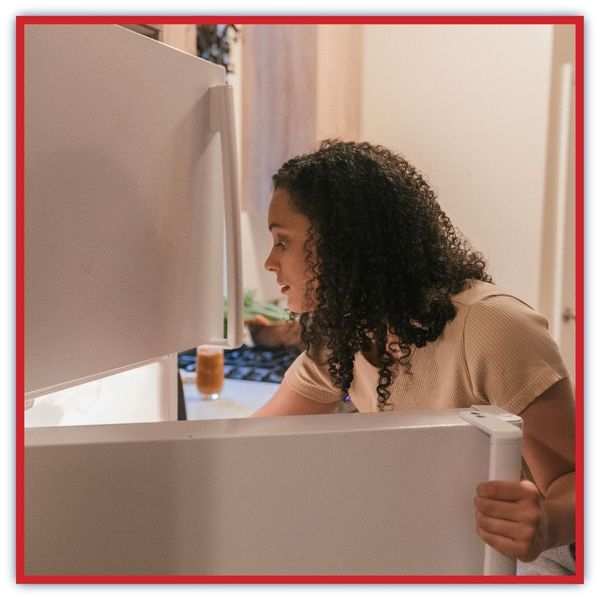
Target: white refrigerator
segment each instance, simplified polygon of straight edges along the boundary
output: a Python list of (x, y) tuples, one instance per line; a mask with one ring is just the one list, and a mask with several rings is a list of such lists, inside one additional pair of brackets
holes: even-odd
[[(25, 430), (24, 515), (24, 575), (443, 575), (514, 574), (515, 563), (485, 547), (474, 531), (473, 499), (476, 483), (490, 478), (517, 479), (520, 473), (521, 437), (519, 418), (484, 407), (461, 410), (177, 422), (168, 410), (164, 422), (33, 428)], [(26, 25), (25, 30), (25, 404), (46, 393), (146, 364), (161, 363), (165, 370), (164, 402), (170, 406), (176, 397), (176, 353), (203, 343), (240, 346), (242, 333), (242, 282), (235, 137), (231, 89), (224, 84), (224, 69), (114, 25)], [(223, 288), (229, 297), (228, 339), (223, 339)]]

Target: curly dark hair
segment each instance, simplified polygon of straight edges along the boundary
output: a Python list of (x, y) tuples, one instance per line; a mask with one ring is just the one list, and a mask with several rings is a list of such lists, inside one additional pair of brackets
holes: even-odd
[(326, 360), (333, 383), (345, 399), (353, 379), (354, 358), (358, 350), (378, 356), (378, 410), (389, 408), (389, 387), (401, 364), (409, 374), (412, 349), (436, 340), (456, 313), (451, 297), (469, 286), (470, 278), (491, 282), (482, 256), (471, 248), (439, 206), (434, 193), (418, 170), (403, 158), (383, 146), (325, 139), (316, 151), (289, 159), (273, 177), (274, 187), (288, 191), (294, 208), (309, 219), (309, 234), (305, 247), (306, 259), (311, 278), (307, 290), (316, 300), (315, 310), (300, 315), (301, 335), (309, 356), (316, 360), (326, 350)]

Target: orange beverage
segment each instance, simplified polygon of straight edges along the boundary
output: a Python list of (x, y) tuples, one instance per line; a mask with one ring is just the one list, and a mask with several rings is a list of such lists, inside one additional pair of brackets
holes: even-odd
[(196, 367), (196, 386), (204, 399), (217, 399), (222, 389), (224, 381), (224, 356), (223, 349), (218, 347), (205, 345), (197, 348)]

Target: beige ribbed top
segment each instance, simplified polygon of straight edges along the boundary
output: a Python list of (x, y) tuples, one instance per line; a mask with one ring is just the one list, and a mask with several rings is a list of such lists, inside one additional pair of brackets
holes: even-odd
[[(394, 409), (440, 409), (469, 407), (475, 404), (495, 404), (514, 414), (519, 414), (536, 398), (553, 384), (568, 375), (556, 344), (548, 332), (546, 319), (523, 302), (492, 284), (473, 280), (470, 288), (456, 295), (452, 300), (458, 312), (438, 339), (422, 348), (416, 348), (411, 357), (411, 375), (407, 375), (401, 367), (390, 387), (390, 402)], [(340, 392), (331, 383), (327, 367), (318, 365), (302, 353), (286, 372), (285, 381), (300, 394), (319, 402), (335, 402), (340, 400)], [(354, 379), (349, 392), (351, 399), (360, 412), (373, 412), (377, 410), (377, 395), (378, 371), (360, 352), (355, 356)]]

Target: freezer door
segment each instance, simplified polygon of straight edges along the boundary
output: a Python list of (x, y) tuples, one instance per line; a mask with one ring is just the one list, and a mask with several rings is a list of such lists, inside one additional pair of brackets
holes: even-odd
[(26, 351), (25, 388), (31, 394), (94, 378), (223, 337), (224, 184), (221, 141), (210, 113), (210, 88), (224, 84), (224, 69), (118, 26), (106, 25), (30, 25), (25, 25), (25, 347)]
[[(484, 571), (484, 542), (476, 535), (473, 502), (476, 485), (490, 476), (490, 435), (460, 417), (457, 411), (418, 411), (393, 413), (347, 414), (132, 425), (35, 429), (26, 431), (25, 490), (25, 573), (31, 575), (470, 575), (514, 573), (514, 561), (508, 570)], [(518, 464), (519, 446), (512, 445)]]

